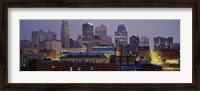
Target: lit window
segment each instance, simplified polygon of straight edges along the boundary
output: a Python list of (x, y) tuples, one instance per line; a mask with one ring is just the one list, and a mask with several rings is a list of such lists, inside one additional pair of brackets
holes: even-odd
[(56, 66), (52, 66), (52, 69), (56, 68), (54, 67)]

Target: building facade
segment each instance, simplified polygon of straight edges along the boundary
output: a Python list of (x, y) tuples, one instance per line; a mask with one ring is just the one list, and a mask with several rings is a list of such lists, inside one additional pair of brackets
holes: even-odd
[(94, 29), (94, 28), (93, 24), (92, 24), (88, 22), (87, 22), (83, 24), (82, 25), (82, 41), (83, 45), (85, 45), (87, 49), (87, 52), (90, 52), (92, 48), (93, 44)]
[(61, 36), (62, 48), (70, 48), (70, 33), (69, 29), (68, 22), (63, 20), (62, 22), (61, 31)]
[(115, 47), (114, 46), (104, 45), (97, 45), (99, 46), (95, 46), (92, 48), (92, 52), (101, 53), (102, 53), (108, 58), (110, 58), (111, 55), (115, 55)]
[(158, 51), (165, 49), (172, 49), (173, 45), (173, 37), (163, 37), (157, 36), (159, 37), (154, 37), (154, 50), (160, 50)]
[(104, 64), (106, 63), (91, 63), (75, 62), (59, 61), (50, 61), (47, 60), (43, 61), (38, 61), (36, 64), (36, 70), (39, 71), (116, 71), (116, 64), (110, 63)]
[(124, 24), (119, 24), (117, 28), (117, 31), (115, 33), (115, 44), (118, 44), (127, 45), (128, 41), (128, 34), (126, 30), (126, 28)]
[(107, 27), (105, 25), (101, 24), (101, 25), (95, 28), (95, 35), (99, 36), (101, 38), (105, 36), (107, 36)]
[(46, 41), (46, 50), (51, 50), (52, 49), (56, 51), (56, 56), (58, 57), (62, 56), (62, 43), (59, 41)]
[(60, 61), (76, 62), (82, 62), (97, 63), (109, 63), (109, 59), (102, 53), (89, 52), (88, 54), (88, 52), (84, 53), (80, 52), (81, 53), (70, 53), (65, 55), (61, 57), (60, 56)]

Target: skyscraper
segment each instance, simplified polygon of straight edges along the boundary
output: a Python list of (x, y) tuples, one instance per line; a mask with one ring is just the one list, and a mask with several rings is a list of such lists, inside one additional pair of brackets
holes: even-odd
[(105, 36), (107, 36), (107, 27), (105, 25), (101, 24), (101, 25), (95, 28), (95, 35), (99, 36), (101, 38)]
[(130, 44), (126, 46), (128, 47), (126, 48), (128, 53), (131, 54), (136, 54), (137, 53), (140, 41), (139, 37), (137, 36), (131, 36), (130, 39)]
[(68, 22), (63, 20), (62, 22), (61, 31), (61, 36), (62, 48), (69, 48), (70, 46), (70, 34), (68, 24)]
[(137, 47), (139, 46), (140, 40), (138, 36), (131, 36), (130, 39), (130, 44), (131, 44)]
[(33, 47), (38, 47), (39, 45), (39, 35), (38, 37), (39, 33), (39, 32), (35, 30), (32, 32), (32, 36), (31, 41), (33, 45)]
[(93, 24), (92, 24), (88, 22), (87, 22), (83, 24), (82, 25), (82, 41), (83, 45), (85, 45), (87, 49), (87, 52), (90, 52), (92, 48), (93, 44), (93, 40), (92, 42), (94, 34), (94, 28)]
[(127, 45), (128, 41), (128, 34), (126, 30), (126, 28), (124, 24), (119, 24), (117, 28), (117, 31), (115, 33), (115, 44), (118, 44)]

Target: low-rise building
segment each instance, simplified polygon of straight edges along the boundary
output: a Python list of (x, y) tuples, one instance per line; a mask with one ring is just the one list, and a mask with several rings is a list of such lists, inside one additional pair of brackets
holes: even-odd
[(88, 52), (90, 53), (85, 52), (87, 53), (78, 52), (80, 53), (70, 53), (65, 55), (61, 57), (60, 56), (60, 61), (76, 62), (83, 62), (98, 63), (109, 63), (109, 59), (102, 53)]
[(95, 63), (81, 62), (77, 62), (61, 61), (55, 61), (49, 60), (51, 61), (45, 60), (43, 61), (38, 61), (36, 64), (36, 70), (39, 71), (116, 71), (116, 64), (108, 63), (104, 64), (106, 63)]

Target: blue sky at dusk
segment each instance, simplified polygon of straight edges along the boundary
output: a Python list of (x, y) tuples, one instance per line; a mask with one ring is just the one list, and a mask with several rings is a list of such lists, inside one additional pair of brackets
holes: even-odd
[[(68, 20), (69, 27), (70, 33), (70, 37), (74, 39), (77, 39), (78, 35), (82, 35), (82, 24), (86, 22), (89, 22), (93, 24), (94, 26), (95, 27), (100, 25), (103, 24), (107, 27), (107, 34), (112, 37), (113, 37), (113, 43), (114, 41), (114, 34), (117, 29), (117, 26), (120, 24), (125, 24), (127, 32), (128, 32), (128, 37), (130, 37), (133, 35), (138, 35), (139, 37), (143, 36), (147, 36), (149, 38), (151, 49), (153, 46), (153, 37), (161, 36), (164, 37), (173, 37), (175, 43), (176, 42), (180, 42), (180, 20), (137, 20), (129, 20), (131, 19), (125, 20), (100, 20), (94, 19), (96, 20)], [(48, 30), (56, 32), (58, 40), (60, 40), (60, 35), (62, 20), (20, 20), (20, 40), (31, 40), (31, 34), (34, 29), (40, 30), (41, 29), (44, 31), (48, 31)]]

